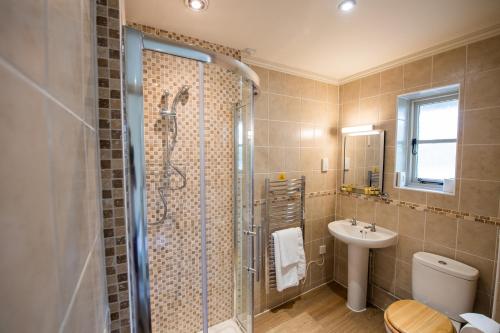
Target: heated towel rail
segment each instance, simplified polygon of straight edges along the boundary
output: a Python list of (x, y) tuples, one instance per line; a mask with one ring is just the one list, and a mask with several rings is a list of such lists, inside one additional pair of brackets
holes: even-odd
[(301, 227), (303, 238), (305, 234), (305, 175), (300, 178), (281, 180), (265, 180), (265, 193), (266, 197), (265, 206), (265, 217), (264, 221), (265, 241), (264, 247), (265, 253), (266, 293), (272, 288), (276, 288), (276, 279), (274, 257), (274, 247), (272, 233), (278, 230), (294, 227)]

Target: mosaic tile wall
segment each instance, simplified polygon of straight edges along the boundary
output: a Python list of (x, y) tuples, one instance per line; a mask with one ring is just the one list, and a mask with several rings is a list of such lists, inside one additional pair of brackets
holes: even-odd
[[(186, 174), (187, 186), (181, 190), (165, 190), (170, 217), (165, 222), (148, 228), (148, 234), (152, 327), (154, 332), (195, 332), (201, 330), (202, 321), (201, 306), (201, 242), (199, 182), (199, 133), (198, 129), (199, 113), (199, 66), (197, 62), (144, 50), (143, 54), (144, 76), (145, 131), (148, 221), (157, 223), (163, 214), (164, 208), (158, 189), (166, 186), (166, 148), (171, 142), (173, 123), (159, 116), (159, 106), (163, 90), (171, 92), (170, 104), (177, 92), (184, 85), (190, 86), (190, 96), (186, 105), (178, 104), (177, 111), (178, 136), (175, 149), (170, 160)], [(206, 160), (206, 187), (207, 247), (209, 283), (209, 326), (233, 317), (233, 265), (232, 261), (233, 233), (232, 197), (233, 193), (233, 110), (239, 98), (239, 77), (214, 65), (206, 65), (204, 79)], [(178, 175), (171, 175), (172, 187), (176, 187), (183, 182)]]
[[(499, 162), (500, 90), (500, 65), (498, 61), (500, 53), (500, 36), (496, 36), (423, 59), (385, 70), (341, 86), (341, 103), (340, 122), (342, 127), (372, 123), (377, 127), (386, 130), (384, 190), (389, 194), (389, 200), (374, 200), (361, 195), (350, 196), (340, 195), (337, 201), (337, 218), (354, 216), (358, 219), (376, 223), (399, 232), (398, 245), (386, 249), (374, 251), (371, 297), (373, 303), (384, 308), (397, 298), (411, 298), (411, 259), (414, 252), (426, 251), (450, 257), (477, 268), (480, 274), (474, 311), (490, 315), (492, 308), (498, 243), (500, 184)], [(403, 93), (457, 83), (461, 85), (457, 182), (455, 195), (422, 192), (393, 188), (396, 124), (396, 96)], [(335, 242), (335, 279), (345, 284), (347, 277), (347, 247), (342, 242)]]
[(97, 50), (99, 111), (98, 116), (102, 193), (102, 205), (104, 221), (104, 229), (106, 265), (106, 275), (111, 327), (111, 333), (129, 332), (129, 306), (126, 237), (126, 230), (124, 216), (123, 161), (121, 105), (120, 60), (120, 21), (118, 0), (96, 0)]
[[(265, 278), (255, 285), (254, 312), (259, 313), (274, 307), (311, 289), (332, 280), (334, 267), (333, 258), (334, 238), (328, 233), (327, 224), (334, 219), (335, 212), (336, 162), (337, 154), (338, 86), (258, 67), (252, 67), (260, 77), (262, 93), (256, 98), (255, 123), (255, 167), (254, 184), (256, 204), (255, 209), (256, 224), (262, 223), (263, 219), (265, 195), (264, 190), (264, 182), (266, 178), (275, 179), (283, 172), (289, 179), (306, 175), (306, 193), (305, 252), (307, 261), (320, 260), (319, 245), (326, 245), (327, 251), (323, 267), (312, 263), (304, 285), (279, 292), (273, 287), (266, 293)], [(326, 173), (320, 171), (322, 157), (328, 157), (330, 167)]]

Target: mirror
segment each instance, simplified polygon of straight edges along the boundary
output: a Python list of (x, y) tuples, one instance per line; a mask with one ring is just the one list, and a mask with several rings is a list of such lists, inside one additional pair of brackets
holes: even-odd
[(342, 170), (342, 180), (343, 188), (348, 188), (355, 192), (370, 194), (375, 194), (367, 192), (369, 188), (378, 190), (382, 194), (383, 182), (384, 141), (384, 130), (372, 130), (374, 131), (350, 133), (343, 134), (342, 141)]

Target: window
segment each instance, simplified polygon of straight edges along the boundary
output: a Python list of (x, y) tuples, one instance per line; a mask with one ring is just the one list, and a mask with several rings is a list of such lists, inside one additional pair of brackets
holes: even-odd
[[(398, 142), (396, 164), (400, 170), (395, 170), (400, 174), (404, 174), (402, 183), (396, 184), (402, 187), (409, 187), (442, 191), (444, 180), (455, 179), (457, 142), (459, 101), (458, 85), (440, 88), (398, 96)], [(404, 157), (405, 163), (400, 162)]]

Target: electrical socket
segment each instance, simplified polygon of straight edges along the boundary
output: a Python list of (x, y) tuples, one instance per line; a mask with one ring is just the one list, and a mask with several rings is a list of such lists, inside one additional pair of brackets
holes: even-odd
[(326, 252), (326, 245), (320, 245), (319, 250), (319, 254), (325, 254)]

